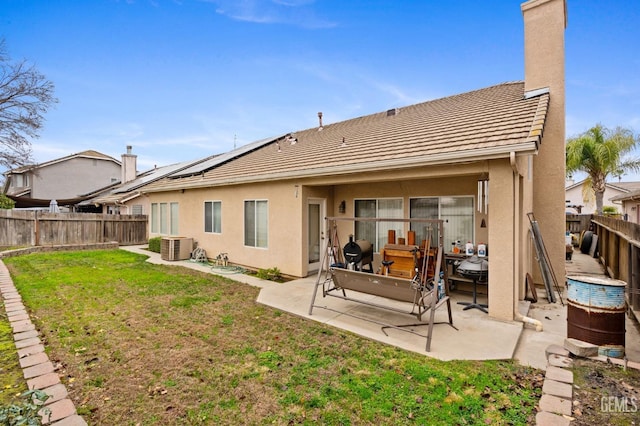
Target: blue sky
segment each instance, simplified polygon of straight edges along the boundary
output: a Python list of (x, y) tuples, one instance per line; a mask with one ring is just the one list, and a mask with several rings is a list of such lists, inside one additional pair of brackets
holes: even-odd
[[(322, 111), (325, 124), (524, 78), (522, 17), (519, 0), (404, 1), (400, 0), (35, 0), (2, 0), (0, 7), (0, 33), (12, 58), (29, 60), (55, 84), (59, 103), (49, 113), (40, 138), (33, 141), (35, 161), (42, 162), (92, 148), (118, 159), (131, 144), (140, 170), (224, 152), (256, 140), (318, 125), (317, 112)], [(599, 122), (610, 127), (625, 126), (640, 134), (640, 0), (568, 0), (568, 25), (565, 36), (567, 137), (574, 136)]]

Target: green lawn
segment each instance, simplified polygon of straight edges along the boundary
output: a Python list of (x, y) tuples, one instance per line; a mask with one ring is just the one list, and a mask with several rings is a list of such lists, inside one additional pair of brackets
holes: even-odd
[(0, 308), (0, 405), (8, 405), (19, 400), (18, 396), (23, 392), (27, 390), (26, 382), (23, 378), (22, 370), (19, 364), (18, 357), (13, 338), (12, 330), (5, 314), (4, 308)]
[[(294, 316), (254, 303), (258, 289), (224, 278), (179, 267), (146, 264), (145, 257), (120, 250), (99, 251), (32, 254), (3, 260), (45, 340), (49, 354), (79, 411), (90, 424), (113, 425), (198, 424), (444, 424), (526, 424), (532, 422), (540, 393), (540, 373), (511, 362), (444, 362), (377, 343), (352, 334)], [(3, 344), (0, 348), (3, 358), (10, 350)]]

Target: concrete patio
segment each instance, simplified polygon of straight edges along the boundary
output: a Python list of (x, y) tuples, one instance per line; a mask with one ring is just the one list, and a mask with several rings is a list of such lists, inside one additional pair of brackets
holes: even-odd
[[(566, 303), (566, 290), (562, 296), (564, 307), (559, 301), (553, 304), (548, 303), (543, 289), (538, 289), (538, 303), (519, 302), (520, 313), (540, 321), (543, 327), (543, 331), (536, 331), (533, 326), (514, 321), (499, 321), (476, 309), (465, 310), (457, 301), (470, 301), (471, 295), (467, 293), (451, 292), (451, 307), (455, 329), (449, 326), (446, 305), (438, 308), (435, 318), (438, 323), (434, 326), (430, 352), (425, 351), (427, 327), (423, 326), (411, 328), (425, 337), (395, 329), (382, 330), (379, 322), (398, 325), (416, 323), (415, 317), (332, 297), (322, 297), (322, 289), (318, 288), (315, 307), (309, 316), (309, 309), (316, 280), (316, 276), (280, 283), (264, 280), (240, 273), (230, 274), (217, 272), (226, 277), (261, 288), (256, 302), (287, 312), (341, 329), (384, 343), (443, 360), (463, 360), (516, 359), (522, 364), (546, 370), (547, 360), (545, 349), (554, 344), (562, 347), (567, 336)], [(605, 275), (597, 260), (575, 251), (571, 261), (566, 262), (568, 275)], [(143, 246), (129, 246), (122, 249), (150, 256), (148, 262), (186, 267), (209, 273), (216, 273), (209, 265), (188, 261), (163, 261), (159, 254), (144, 250)], [(640, 336), (636, 321), (627, 317), (626, 340), (626, 355), (629, 360), (640, 362)], [(354, 298), (386, 305), (394, 305), (411, 311), (410, 305), (378, 298), (374, 296), (351, 292)], [(480, 296), (479, 301), (484, 302)]]

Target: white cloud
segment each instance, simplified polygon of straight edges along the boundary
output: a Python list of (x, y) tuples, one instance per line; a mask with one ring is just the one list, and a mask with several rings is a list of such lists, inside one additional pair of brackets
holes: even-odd
[(217, 5), (216, 13), (226, 16), (232, 19), (247, 22), (262, 24), (278, 24), (291, 25), (304, 28), (311, 29), (331, 28), (336, 26), (336, 23), (324, 19), (318, 16), (312, 7), (314, 0), (200, 0)]

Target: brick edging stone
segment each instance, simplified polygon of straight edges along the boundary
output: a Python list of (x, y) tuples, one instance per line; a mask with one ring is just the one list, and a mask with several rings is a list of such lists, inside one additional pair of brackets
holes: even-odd
[[(50, 398), (44, 403), (50, 414), (46, 415), (44, 407), (40, 412), (43, 425), (60, 426), (86, 426), (87, 422), (82, 417), (78, 415), (74, 404), (69, 397), (65, 386), (61, 383), (53, 365), (46, 354), (38, 333), (29, 317), (7, 269), (5, 264), (0, 260), (0, 293), (8, 320), (12, 328), (15, 346), (27, 385), (29, 390), (38, 389), (44, 391)], [(13, 255), (31, 253), (37, 251), (51, 251), (62, 250), (61, 246), (42, 247), (46, 250), (40, 250), (36, 247), (0, 253), (0, 259), (10, 253), (21, 252)], [(115, 243), (106, 243), (94, 248), (105, 248)], [(79, 250), (78, 246), (63, 246), (71, 250)]]

